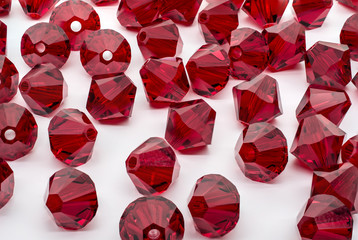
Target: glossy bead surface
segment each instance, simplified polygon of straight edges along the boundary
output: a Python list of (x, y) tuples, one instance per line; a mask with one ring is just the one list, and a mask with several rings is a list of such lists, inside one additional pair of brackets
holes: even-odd
[(0, 16), (5, 16), (9, 15), (9, 14), (11, 10), (12, 0), (2, 0), (0, 3)]
[(184, 1), (170, 0), (165, 0), (163, 5), (162, 5), (160, 9), (160, 13), (162, 17), (171, 19), (176, 23), (182, 24), (187, 26), (192, 24), (197, 14), (202, 2), (202, 0), (188, 0)]
[(4, 56), (0, 56), (0, 80), (1, 78), (0, 85), (0, 103), (5, 103), (10, 101), (16, 95), (17, 91), (18, 84), (19, 78), (19, 74), (17, 69), (13, 63), (6, 57)]
[(355, 61), (358, 61), (358, 12), (347, 19), (341, 31), (340, 36), (340, 42), (349, 46), (351, 59)]
[(59, 0), (19, 0), (19, 2), (25, 14), (31, 18), (35, 20), (37, 20), (43, 17), (46, 13), (50, 11), (53, 7)]
[(358, 0), (336, 0), (340, 3), (355, 10), (357, 10), (358, 8)]
[(2, 160), (0, 160), (0, 209), (4, 207), (9, 201), (12, 198), (14, 189), (14, 175), (13, 171), (6, 161)]
[[(6, 53), (7, 37), (7, 25), (1, 21), (0, 22), (0, 55), (5, 55)], [(1, 10), (0, 11), (0, 17), (1, 15)], [(1, 1), (0, 4), (1, 5)], [(1, 9), (1, 7), (0, 8)]]
[(358, 135), (356, 135), (352, 137), (342, 146), (341, 153), (341, 157), (343, 162), (349, 162), (356, 166), (358, 169)]

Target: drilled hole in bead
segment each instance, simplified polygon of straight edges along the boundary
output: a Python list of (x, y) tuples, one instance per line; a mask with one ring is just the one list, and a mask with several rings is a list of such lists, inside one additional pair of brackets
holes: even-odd
[(159, 230), (157, 229), (151, 229), (148, 233), (148, 238), (152, 240), (156, 240), (159, 239), (159, 238), (161, 234)]
[(29, 83), (27, 81), (23, 81), (22, 83), (21, 81), (20, 87), (20, 91), (23, 92), (28, 92), (28, 91), (30, 87)]
[(139, 35), (139, 40), (142, 42), (146, 40), (147, 36), (146, 32), (141, 32)]
[(230, 51), (230, 55), (231, 59), (235, 61), (235, 60), (239, 60), (241, 57), (243, 53), (241, 49), (237, 47), (235, 48)]
[(91, 128), (89, 128), (88, 130), (87, 128), (86, 135), (86, 136), (88, 140), (93, 141), (95, 140), (97, 135), (97, 131), (95, 129)]
[(209, 21), (209, 17), (207, 13), (204, 12), (200, 14), (199, 18), (199, 22), (202, 23), (207, 23)]
[(102, 58), (106, 61), (111, 61), (113, 57), (113, 53), (111, 51), (107, 50), (102, 53)]
[(131, 169), (135, 168), (137, 164), (137, 158), (133, 157), (131, 157), (128, 162), (128, 167)]
[(16, 132), (12, 129), (7, 129), (4, 133), (4, 138), (8, 141), (13, 141), (16, 137)]
[(46, 49), (46, 47), (44, 43), (40, 42), (41, 43), (36, 44), (36, 49), (38, 53), (44, 53)]
[(70, 24), (72, 25), (70, 26), (72, 31), (77, 33), (77, 32), (81, 31), (82, 27), (82, 24), (78, 21), (74, 21)]

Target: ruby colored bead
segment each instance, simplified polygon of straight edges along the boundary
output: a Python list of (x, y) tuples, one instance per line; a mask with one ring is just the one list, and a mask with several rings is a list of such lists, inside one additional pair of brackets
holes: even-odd
[(114, 4), (118, 3), (118, 0), (92, 0), (92, 2), (98, 6), (105, 6)]
[(44, 16), (47, 12), (51, 10), (53, 7), (59, 0), (19, 0), (21, 6), (25, 14), (31, 18), (35, 20), (39, 19)]
[(313, 84), (339, 89), (344, 89), (347, 84), (351, 81), (351, 75), (350, 52), (348, 46), (340, 44), (319, 41), (308, 50), (305, 57), (306, 63), (306, 67), (307, 83)]
[(178, 103), (174, 103), (170, 106), (167, 123), (165, 138), (171, 145), (174, 148), (179, 151), (192, 148), (203, 147), (210, 144), (212, 139), (214, 125), (216, 116), (216, 112), (202, 99)]
[(358, 72), (352, 79), (352, 83), (354, 84), (357, 89), (358, 87)]
[(295, 65), (303, 60), (306, 49), (306, 45), (305, 30), (303, 26), (298, 23), (294, 20), (292, 20), (265, 29), (262, 33), (266, 40), (268, 44), (269, 48), (269, 62), (268, 67), (273, 71), (281, 71), (291, 67)]
[(99, 121), (111, 123), (115, 123), (124, 118), (128, 118), (131, 116), (134, 102), (136, 94), (136, 87), (132, 81), (125, 75), (121, 74), (116, 76), (97, 76), (93, 77), (88, 97), (87, 104), (87, 108), (88, 112), (92, 115), (92, 117)]
[(48, 190), (45, 201), (47, 207), (52, 214), (56, 223), (58, 226), (67, 230), (78, 230), (83, 228), (93, 219), (97, 212), (98, 204), (96, 189), (92, 179), (86, 174), (78, 170), (71, 168), (66, 168), (56, 172), (50, 177), (49, 182)]
[(2, 0), (0, 3), (0, 16), (4, 16), (9, 15), (9, 14), (11, 10), (12, 0)]
[(179, 175), (180, 166), (173, 150), (163, 138), (153, 137), (147, 140), (133, 151), (126, 160), (126, 166), (127, 172), (132, 181), (139, 192), (144, 195), (155, 195), (163, 193)]
[(358, 14), (354, 14), (349, 18), (346, 21), (341, 31), (340, 38), (340, 43), (345, 44), (349, 46), (351, 59), (358, 62)]
[(96, 30), (100, 29), (100, 19), (97, 13), (92, 6), (85, 2), (80, 0), (70, 0), (64, 2), (56, 7), (52, 13), (50, 18), (50, 22), (59, 26), (65, 31), (70, 41), (71, 47), (72, 50), (76, 51), (80, 50), (84, 40), (87, 38), (89, 33)]
[(145, 59), (153, 57), (158, 58), (169, 57), (173, 57), (181, 52), (183, 45), (178, 29), (174, 22), (170, 20), (164, 20), (154, 24), (147, 27), (142, 28), (137, 35), (137, 39), (138, 45)]
[(327, 16), (333, 4), (333, 0), (318, 0), (314, 1), (308, 0), (294, 0), (293, 3), (293, 8), (295, 12), (297, 21), (304, 26), (307, 30), (314, 29), (320, 27), (321, 27)]
[(199, 95), (206, 97), (211, 97), (215, 95), (225, 88), (228, 82), (229, 78), (229, 74), (230, 60), (228, 55), (224, 49), (220, 46), (215, 44), (208, 44), (202, 46), (189, 60), (186, 66), (193, 91)]
[(123, 73), (128, 67), (131, 60), (131, 49), (129, 44), (127, 40), (119, 33), (113, 30), (107, 29), (102, 29), (97, 31), (90, 33), (87, 38), (84, 42), (80, 50), (81, 62), (85, 70), (92, 76), (98, 75), (117, 74)]
[(243, 5), (243, 11), (246, 13), (253, 19), (262, 27), (264, 28), (272, 26), (279, 23), (286, 8), (288, 4), (289, 0), (246, 0)]
[(239, 24), (238, 15), (239, 10), (234, 3), (229, 0), (223, 2), (213, 3), (207, 6), (204, 10), (200, 12), (198, 20), (206, 42), (216, 44), (224, 44), (230, 41), (231, 32), (237, 28)]
[(32, 114), (25, 108), (21, 106), (14, 103), (4, 103), (0, 105), (0, 159), (8, 161), (12, 161), (22, 157), (28, 154), (33, 148), (37, 139), (38, 127), (36, 122)]
[(320, 114), (316, 115), (310, 116), (301, 120), (291, 149), (291, 153), (307, 166), (313, 170), (329, 170), (338, 166), (338, 158), (343, 142), (345, 135), (345, 133), (333, 123)]
[(141, 197), (129, 204), (125, 210), (120, 220), (119, 229), (120, 236), (122, 240), (155, 240), (179, 240), (183, 239), (184, 233), (184, 219), (182, 214), (175, 204), (167, 199), (159, 196), (153, 197)]
[(268, 123), (254, 123), (245, 128), (238, 141), (235, 148), (236, 160), (240, 168), (245, 175), (247, 177), (254, 181), (263, 182), (268, 182), (272, 180), (282, 173), (286, 166), (288, 161), (288, 157), (287, 142), (285, 137), (279, 129)]
[(351, 137), (342, 147), (341, 152), (341, 157), (343, 162), (349, 162), (356, 166), (358, 169), (358, 135)]
[(0, 56), (0, 80), (1, 78), (0, 85), (0, 103), (3, 103), (8, 102), (16, 95), (17, 91), (18, 82), (19, 78), (19, 74), (15, 66), (8, 58), (4, 56)]
[(204, 236), (211, 238), (216, 238), (224, 236), (234, 229), (238, 222), (240, 214), (240, 196), (235, 186), (226, 178), (220, 175), (214, 174), (204, 176), (197, 181), (189, 203), (188, 207), (193, 218), (196, 230)]
[(13, 195), (14, 187), (14, 175), (12, 170), (5, 160), (0, 160), (0, 209), (4, 207), (9, 201)]
[(197, 14), (199, 9), (202, 2), (202, 0), (188, 0), (184, 1), (172, 0), (165, 0), (160, 9), (160, 13), (162, 17), (171, 19), (176, 23), (182, 24), (187, 26), (192, 24)]
[(64, 80), (62, 73), (53, 65), (48, 63), (48, 64), (37, 65), (28, 73), (24, 77), (21, 81), (19, 86), (20, 92), (25, 101), (34, 113), (39, 115), (46, 116), (50, 115), (54, 111), (59, 108), (63, 100), (67, 95), (67, 86)]
[(51, 63), (58, 68), (60, 68), (65, 64), (69, 57), (71, 50), (70, 43), (68, 38), (65, 32), (58, 26), (54, 24), (50, 23), (38, 23), (27, 29), (22, 37), (21, 44), (21, 55), (28, 66), (33, 67), (39, 64), (46, 63)]
[[(0, 22), (0, 55), (5, 55), (6, 53), (7, 36), (7, 25), (1, 21)], [(1, 17), (1, 12), (0, 15)], [(0, 3), (1, 5), (1, 1)]]
[(250, 80), (255, 77), (262, 73), (266, 68), (268, 64), (269, 48), (265, 39), (260, 32), (250, 28), (240, 28), (232, 32), (231, 37), (229, 55), (231, 62), (231, 76), (238, 79), (243, 80)]
[(237, 120), (246, 125), (258, 122), (266, 122), (270, 121), (279, 116), (282, 115), (282, 110), (279, 90), (277, 81), (273, 78), (267, 75), (261, 75), (249, 81), (242, 83), (233, 88), (233, 93)]
[(307, 204), (300, 214), (297, 226), (302, 240), (326, 240), (330, 239), (341, 240), (352, 240), (353, 219), (349, 209), (340, 201), (336, 197), (324, 194), (322, 194), (310, 198), (307, 203)]
[[(245, 0), (231, 0), (232, 4), (233, 2), (237, 8), (238, 9), (240, 9), (244, 1)], [(222, 0), (207, 0), (208, 3), (218, 3), (224, 1)]]
[(346, 6), (352, 8), (356, 10), (358, 9), (358, 0), (337, 0), (337, 1)]
[(73, 167), (79, 166), (84, 164), (91, 158), (93, 149), (97, 136), (97, 131), (86, 115), (78, 110), (74, 109), (64, 109), (56, 114), (51, 121), (48, 128), (51, 150), (55, 157), (62, 162)]
[(183, 63), (182, 58), (165, 58), (161, 59), (148, 59), (140, 70), (140, 74), (144, 85), (147, 99), (152, 105), (156, 106), (167, 105), (174, 102), (180, 102), (189, 91), (189, 84), (188, 80)]

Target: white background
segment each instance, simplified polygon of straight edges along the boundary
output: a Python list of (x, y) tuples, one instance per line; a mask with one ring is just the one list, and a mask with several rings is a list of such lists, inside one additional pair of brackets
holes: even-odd
[[(15, 189), (13, 198), (0, 212), (0, 238), (17, 240), (38, 239), (71, 239), (75, 240), (120, 239), (118, 232), (118, 224), (123, 211), (130, 202), (141, 196), (137, 191), (127, 175), (124, 163), (130, 152), (151, 136), (164, 137), (168, 109), (152, 109), (147, 102), (138, 71), (144, 62), (136, 43), (136, 33), (128, 31), (119, 24), (116, 18), (117, 5), (110, 7), (95, 7), (101, 18), (102, 28), (109, 28), (118, 31), (128, 39), (132, 49), (132, 62), (126, 74), (134, 81), (138, 89), (132, 118), (116, 126), (102, 125), (91, 118), (99, 133), (91, 161), (78, 168), (89, 174), (96, 184), (99, 201), (99, 208), (96, 216), (85, 229), (78, 231), (66, 231), (57, 227), (44, 204), (44, 196), (49, 176), (66, 166), (55, 159), (50, 150), (47, 129), (50, 119), (35, 115), (39, 127), (39, 136), (34, 149), (29, 155), (10, 164), (15, 174)], [(231, 240), (287, 240), (300, 239), (296, 226), (297, 215), (309, 197), (312, 173), (298, 164), (296, 159), (291, 155), (286, 169), (273, 183), (265, 184), (254, 182), (244, 177), (234, 159), (234, 146), (244, 126), (236, 122), (231, 88), (241, 82), (231, 79), (226, 88), (212, 99), (204, 99), (217, 111), (217, 116), (212, 144), (205, 150), (193, 155), (177, 154), (181, 167), (179, 179), (162, 195), (175, 202), (184, 215), (186, 231), (184, 240), (206, 239), (195, 231), (187, 206), (188, 199), (196, 180), (205, 174), (214, 173), (222, 174), (236, 185), (241, 195), (241, 210), (239, 223), (235, 229), (222, 239)], [(284, 114), (275, 120), (274, 124), (281, 129), (286, 136), (290, 147), (298, 125), (295, 116), (295, 110), (307, 87), (304, 64), (301, 63), (294, 69), (278, 73), (267, 72), (278, 80)], [(87, 113), (85, 108), (91, 79), (80, 65), (79, 52), (72, 52), (68, 61), (61, 70), (69, 87), (69, 97), (65, 100), (63, 108), (77, 108)], [(13, 61), (18, 69), (22, 78), (30, 69), (24, 62), (20, 53), (20, 38), (27, 28), (38, 22), (30, 19), (23, 12), (18, 2), (14, 0), (10, 16), (0, 19), (8, 25), (8, 39), (7, 52), (9, 59)], [(339, 43), (339, 33), (346, 19), (355, 12), (335, 2), (322, 28), (306, 32), (308, 49), (319, 39)], [(204, 42), (196, 20), (194, 25), (189, 27), (179, 27), (184, 44), (181, 56), (185, 63), (190, 57)], [(353, 104), (341, 125), (342, 129), (347, 132), (347, 138), (357, 134), (358, 92), (352, 84), (348, 84), (347, 90)], [(239, 15), (241, 27), (259, 28), (242, 10)], [(293, 18), (291, 1), (284, 15), (283, 21)], [(355, 215), (356, 224), (353, 239), (358, 239), (358, 219)], [(19, 93), (13, 101), (26, 106)], [(191, 91), (184, 100), (200, 98)], [(352, 74), (356, 73), (358, 64), (352, 61)], [(49, 21), (49, 13), (40, 21)], [(208, 4), (203, 1), (202, 8)]]

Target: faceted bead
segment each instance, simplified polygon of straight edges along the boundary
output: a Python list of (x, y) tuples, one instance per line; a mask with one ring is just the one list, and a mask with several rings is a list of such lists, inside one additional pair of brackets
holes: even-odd
[(48, 192), (45, 199), (47, 208), (49, 209), (53, 216), (55, 221), (58, 226), (67, 230), (76, 230), (84, 228), (94, 217), (97, 211), (98, 205), (97, 195), (95, 186), (91, 178), (86, 174), (73, 168), (65, 168), (53, 174), (49, 180)]
[(346, 6), (357, 10), (358, 8), (358, 0), (337, 0), (337, 1)]
[(173, 57), (181, 52), (183, 45), (178, 29), (174, 22), (170, 20), (165, 20), (141, 29), (137, 35), (137, 39), (138, 45), (145, 59), (151, 58), (152, 57), (156, 58)]
[(226, 178), (220, 175), (214, 174), (204, 176), (197, 181), (189, 203), (188, 207), (193, 218), (196, 230), (205, 237), (214, 238), (222, 237), (234, 229), (238, 222), (240, 211), (240, 196), (235, 186)]
[(88, 97), (87, 104), (87, 110), (96, 120), (109, 123), (115, 123), (124, 118), (128, 118), (131, 116), (136, 93), (136, 87), (132, 81), (125, 75), (121, 74), (116, 76), (97, 76), (93, 77)]
[(172, 0), (164, 0), (164, 2), (161, 7), (160, 12), (161, 16), (165, 18), (169, 18), (173, 20), (174, 22), (185, 25), (191, 25), (193, 22), (197, 14), (199, 9), (202, 2), (202, 0), (188, 0), (184, 1)]
[(319, 194), (328, 194), (336, 197), (346, 205), (350, 211), (356, 212), (358, 209), (358, 168), (351, 164), (352, 163), (346, 162), (348, 163), (341, 164), (339, 168), (330, 172), (322, 171), (318, 171), (314, 172), (312, 182), (311, 197)]
[(180, 166), (172, 149), (164, 139), (156, 137), (151, 137), (133, 151), (126, 160), (126, 166), (127, 172), (132, 181), (139, 192), (144, 195), (149, 195), (153, 194), (155, 195), (160, 194), (167, 190), (170, 185), (179, 175)]
[[(232, 4), (233, 2), (237, 8), (238, 9), (240, 9), (244, 1), (245, 0), (231, 0)], [(223, 0), (205, 0), (209, 3), (216, 3), (223, 2)]]
[(92, 6), (85, 2), (80, 0), (70, 0), (64, 2), (56, 7), (52, 13), (50, 20), (50, 22), (59, 26), (65, 31), (70, 41), (71, 47), (72, 50), (76, 51), (80, 50), (81, 47), (85, 39), (86, 39), (90, 32), (100, 29), (100, 19), (97, 13)]
[(243, 80), (250, 80), (255, 77), (262, 73), (266, 68), (268, 64), (269, 48), (265, 39), (260, 32), (250, 28), (240, 28), (232, 32), (230, 46), (229, 55), (231, 62), (231, 76), (238, 79)]
[(244, 4), (243, 5), (243, 11), (245, 12), (252, 18), (262, 27), (264, 28), (272, 26), (279, 23), (286, 8), (288, 4), (289, 0), (245, 0)]
[(228, 82), (229, 78), (230, 64), (230, 60), (228, 55), (224, 49), (220, 46), (215, 44), (208, 44), (202, 46), (189, 60), (186, 66), (193, 91), (199, 95), (206, 97), (211, 97), (215, 95), (225, 88)]
[(9, 14), (11, 10), (12, 0), (2, 0), (0, 3), (0, 16), (5, 16), (9, 15)]
[(98, 6), (104, 6), (116, 4), (118, 3), (118, 0), (92, 0), (92, 2)]
[(216, 113), (203, 99), (196, 100), (179, 103), (174, 103), (170, 106), (165, 136), (165, 138), (175, 149), (180, 151), (182, 150), (206, 146), (211, 144)]
[(3, 103), (8, 102), (16, 95), (19, 77), (19, 75), (18, 71), (15, 66), (8, 58), (4, 56), (0, 56), (0, 80), (1, 78), (0, 85), (0, 103)]
[(69, 57), (71, 50), (70, 43), (68, 38), (65, 32), (58, 26), (54, 24), (50, 23), (42, 23), (38, 23), (27, 29), (22, 37), (21, 46), (21, 55), (28, 66), (33, 67), (39, 64), (46, 63), (51, 63), (58, 68), (61, 68), (66, 62)]
[(293, 8), (295, 12), (297, 21), (307, 28), (308, 30), (313, 29), (320, 27), (321, 27), (329, 12), (333, 4), (333, 0), (318, 0), (314, 1), (310, 0), (294, 0), (293, 3)]
[(19, 0), (21, 6), (25, 14), (31, 18), (35, 20), (39, 19), (44, 16), (47, 12), (51, 10), (53, 7), (59, 0)]
[(216, 44), (224, 44), (230, 41), (231, 32), (237, 28), (239, 24), (238, 15), (239, 10), (234, 3), (229, 0), (226, 1), (215, 3), (208, 5), (199, 15), (198, 20), (206, 42)]
[(291, 67), (295, 65), (303, 60), (306, 49), (306, 45), (305, 30), (303, 26), (298, 23), (294, 20), (286, 22), (267, 28), (263, 31), (263, 35), (266, 39), (270, 50), (269, 53), (269, 65), (270, 70), (275, 71), (281, 71)]
[(353, 219), (349, 210), (343, 203), (333, 196), (324, 194), (320, 194), (309, 199), (305, 207), (300, 214), (297, 226), (302, 240), (352, 240)]
[(288, 160), (287, 142), (285, 137), (279, 129), (268, 123), (254, 123), (245, 128), (238, 141), (235, 148), (236, 160), (244, 175), (254, 181), (263, 182), (269, 182), (278, 176), (286, 167)]
[(349, 162), (356, 166), (358, 169), (358, 135), (356, 135), (351, 138), (342, 146), (341, 153), (341, 157), (343, 162)]
[(113, 30), (107, 29), (103, 29), (90, 33), (84, 42), (81, 48), (80, 52), (81, 58), (81, 62), (84, 68), (90, 76), (113, 74), (113, 75), (123, 73), (128, 67), (131, 60), (131, 49), (129, 44), (127, 40), (119, 33)]
[(333, 123), (320, 114), (319, 115), (315, 115), (304, 118), (300, 123), (290, 152), (310, 168), (313, 170), (329, 170), (337, 167), (338, 158), (344, 139), (345, 133)]
[(75, 167), (85, 164), (92, 156), (92, 152), (97, 136), (97, 131), (86, 115), (78, 110), (74, 109), (64, 109), (56, 114), (51, 121), (48, 128), (51, 150), (55, 157), (62, 162), (70, 166)]
[(140, 74), (145, 88), (147, 99), (152, 105), (157, 106), (166, 105), (170, 103), (176, 102), (180, 102), (189, 91), (189, 84), (188, 80), (183, 63), (182, 58), (170, 58), (156, 59), (152, 58), (147, 60), (140, 71)]
[(19, 86), (20, 92), (25, 101), (34, 113), (39, 115), (46, 116), (50, 115), (54, 111), (59, 108), (63, 100), (67, 95), (67, 86), (64, 80), (62, 73), (56, 67), (49, 63), (46, 64), (38, 65), (33, 68), (30, 72), (25, 75), (21, 82)]
[(341, 31), (340, 38), (340, 42), (343, 44), (349, 45), (348, 46), (350, 50), (350, 55), (353, 61), (358, 61), (358, 14), (354, 14), (349, 18), (346, 21)]
[[(7, 36), (7, 25), (1, 21), (0, 22), (0, 55), (5, 55), (6, 53)], [(1, 0), (0, 3), (1, 5)], [(1, 13), (0, 15), (1, 17)]]
[(4, 207), (9, 201), (13, 195), (14, 187), (14, 175), (12, 170), (5, 160), (0, 160), (0, 209)]
[(277, 81), (273, 78), (267, 75), (261, 75), (249, 81), (242, 83), (233, 88), (233, 93), (237, 120), (246, 125), (258, 122), (266, 122), (270, 121), (279, 116), (282, 115), (282, 110), (279, 90)]
[(353, 77), (352, 82), (355, 86), (357, 89), (358, 87), (358, 73)]
[(350, 82), (351, 78), (351, 74), (350, 53), (348, 46), (340, 44), (319, 41), (308, 50), (305, 57), (306, 63), (306, 68), (307, 82), (311, 84), (334, 88), (339, 89), (343, 89)]
[(21, 106), (14, 103), (4, 103), (0, 105), (0, 159), (8, 161), (12, 161), (22, 157), (28, 154), (33, 148), (37, 139), (38, 127), (36, 122), (32, 114), (25, 108)]

